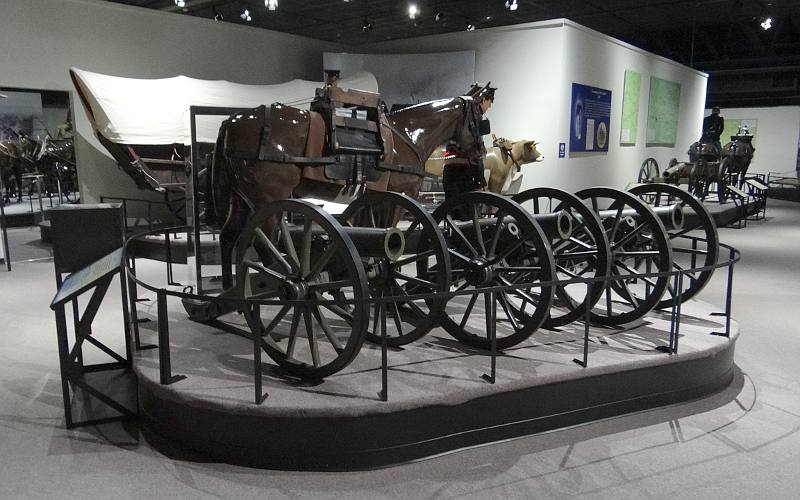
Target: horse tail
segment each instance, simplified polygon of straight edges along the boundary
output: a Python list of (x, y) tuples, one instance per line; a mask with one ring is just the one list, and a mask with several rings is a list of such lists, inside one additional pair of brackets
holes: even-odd
[(207, 197), (206, 222), (213, 227), (219, 227), (226, 221), (230, 208), (230, 200), (232, 192), (231, 185), (232, 176), (230, 163), (225, 154), (225, 145), (227, 132), (228, 120), (222, 122), (212, 157), (210, 175), (206, 175), (206, 189)]

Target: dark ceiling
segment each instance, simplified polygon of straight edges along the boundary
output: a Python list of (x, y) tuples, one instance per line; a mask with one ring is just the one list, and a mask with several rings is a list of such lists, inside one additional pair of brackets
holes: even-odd
[[(207, 18), (221, 18), (223, 22), (245, 24), (355, 46), (381, 41), (463, 30), (471, 22), (477, 29), (564, 17), (652, 52), (710, 73), (708, 106), (737, 107), (800, 104), (800, 0), (517, 0), (518, 8), (514, 11), (508, 10), (503, 0), (280, 0), (276, 11), (267, 11), (263, 0), (185, 0), (185, 8), (176, 7), (174, 0), (110, 0), (115, 2)], [(408, 18), (408, 5), (415, 3), (420, 11), (415, 21)], [(767, 15), (774, 20), (770, 30), (761, 29), (760, 23)], [(251, 22), (243, 21), (239, 16), (246, 7), (250, 12)], [(374, 27), (369, 33), (361, 29), (366, 19)], [(437, 11), (444, 15), (438, 22), (433, 20)]]

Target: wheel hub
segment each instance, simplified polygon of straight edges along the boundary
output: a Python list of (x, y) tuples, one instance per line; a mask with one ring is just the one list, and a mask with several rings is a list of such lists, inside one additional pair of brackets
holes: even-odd
[(466, 268), (466, 277), (467, 281), (470, 285), (477, 286), (486, 285), (492, 283), (494, 279), (494, 273), (493, 268), (486, 259), (478, 258), (467, 263)]
[(308, 293), (308, 285), (304, 280), (300, 279), (296, 281), (292, 281), (288, 280), (283, 283), (280, 288), (283, 298), (289, 300), (304, 300)]

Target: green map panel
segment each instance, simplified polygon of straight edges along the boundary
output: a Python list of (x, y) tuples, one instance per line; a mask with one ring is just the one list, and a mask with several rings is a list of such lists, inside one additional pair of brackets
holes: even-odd
[(654, 145), (675, 146), (677, 135), (681, 87), (680, 83), (665, 80), (651, 76), (650, 85), (646, 145)]
[(621, 126), (620, 144), (625, 145), (635, 145), (637, 140), (637, 133), (641, 91), (641, 74), (632, 70), (626, 70), (624, 80), (623, 102)]

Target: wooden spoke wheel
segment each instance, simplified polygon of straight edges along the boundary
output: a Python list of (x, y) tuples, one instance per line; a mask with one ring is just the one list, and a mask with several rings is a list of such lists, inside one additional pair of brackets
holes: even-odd
[(658, 176), (659, 178), (660, 173), (657, 161), (653, 157), (645, 159), (640, 168), (639, 174), (637, 179), (639, 183), (644, 183), (653, 182)]
[(659, 304), (670, 283), (670, 276), (654, 277), (642, 277), (643, 274), (654, 272), (668, 272), (672, 270), (672, 251), (665, 227), (656, 214), (642, 201), (632, 194), (605, 187), (593, 187), (575, 193), (599, 216), (607, 236), (611, 251), (611, 266), (610, 279), (604, 287), (603, 294), (591, 314), (592, 321), (606, 325), (618, 325), (640, 319)]
[[(685, 271), (680, 296), (681, 303), (697, 295), (711, 279), (714, 269), (703, 271), (693, 271), (693, 269), (716, 264), (719, 253), (718, 231), (713, 218), (700, 201), (687, 192), (677, 187), (663, 184), (635, 186), (629, 191), (653, 207), (680, 204), (684, 213), (684, 224), (680, 229), (668, 228), (667, 233), (671, 244), (673, 256), (673, 269)], [(655, 308), (672, 307), (672, 297), (661, 300)], [(670, 296), (675, 293), (670, 284)], [(695, 240), (691, 236), (699, 238)]]
[[(243, 312), (253, 333), (262, 335), (262, 347), (275, 362), (292, 374), (303, 378), (320, 379), (339, 371), (352, 361), (362, 346), (369, 320), (369, 307), (365, 300), (369, 294), (367, 280), (361, 260), (351, 240), (333, 217), (307, 202), (296, 200), (285, 200), (271, 203), (252, 216), (237, 244), (237, 283), (244, 301)], [(279, 301), (279, 305), (265, 305), (252, 302), (259, 299)], [(352, 301), (346, 309), (342, 300)]]
[(554, 286), (536, 287), (536, 282), (547, 282), (555, 279), (555, 267), (549, 243), (542, 230), (527, 211), (511, 200), (496, 194), (483, 192), (470, 192), (445, 201), (433, 214), (446, 239), (452, 267), (453, 286), (459, 291), (476, 291), (471, 295), (456, 296), (449, 301), (441, 320), (442, 327), (460, 342), (488, 350), (491, 346), (484, 315), (477, 313), (489, 304), (490, 293), (480, 291), (486, 287), (520, 284), (520, 288), (497, 293), (496, 345), (498, 349), (509, 348), (525, 340), (539, 328), (546, 319), (555, 294)]
[[(391, 192), (367, 192), (350, 204), (340, 218), (345, 226), (384, 228), (398, 228), (404, 236), (405, 248), (402, 257), (393, 261), (387, 258), (362, 258), (367, 272), (371, 292), (374, 297), (387, 296), (403, 297), (412, 294), (434, 294), (446, 292), (450, 289), (450, 261), (445, 240), (434, 219), (418, 202), (402, 194)], [(387, 330), (387, 345), (400, 346), (419, 340), (437, 325), (446, 304), (446, 299), (428, 298), (430, 299), (400, 300), (386, 304)], [(373, 320), (367, 333), (367, 339), (378, 344), (382, 341), (378, 321), (378, 305), (374, 304), (372, 314)]]
[(168, 210), (172, 213), (176, 220), (181, 224), (186, 223), (187, 219), (186, 212), (186, 207), (187, 199), (184, 191), (168, 191), (170, 190), (164, 192), (164, 200)]
[[(610, 270), (610, 250), (606, 234), (597, 215), (590, 209), (575, 195), (553, 188), (534, 188), (518, 194), (512, 198), (532, 214), (543, 214), (565, 212), (572, 222), (572, 232), (566, 239), (555, 232), (548, 234), (554, 258), (557, 277), (564, 280), (575, 278), (590, 278), (607, 276)], [(584, 316), (588, 299), (590, 308), (602, 297), (604, 287), (599, 282), (587, 295), (587, 285), (580, 283), (556, 286), (554, 302), (544, 326), (550, 328), (566, 325)]]

